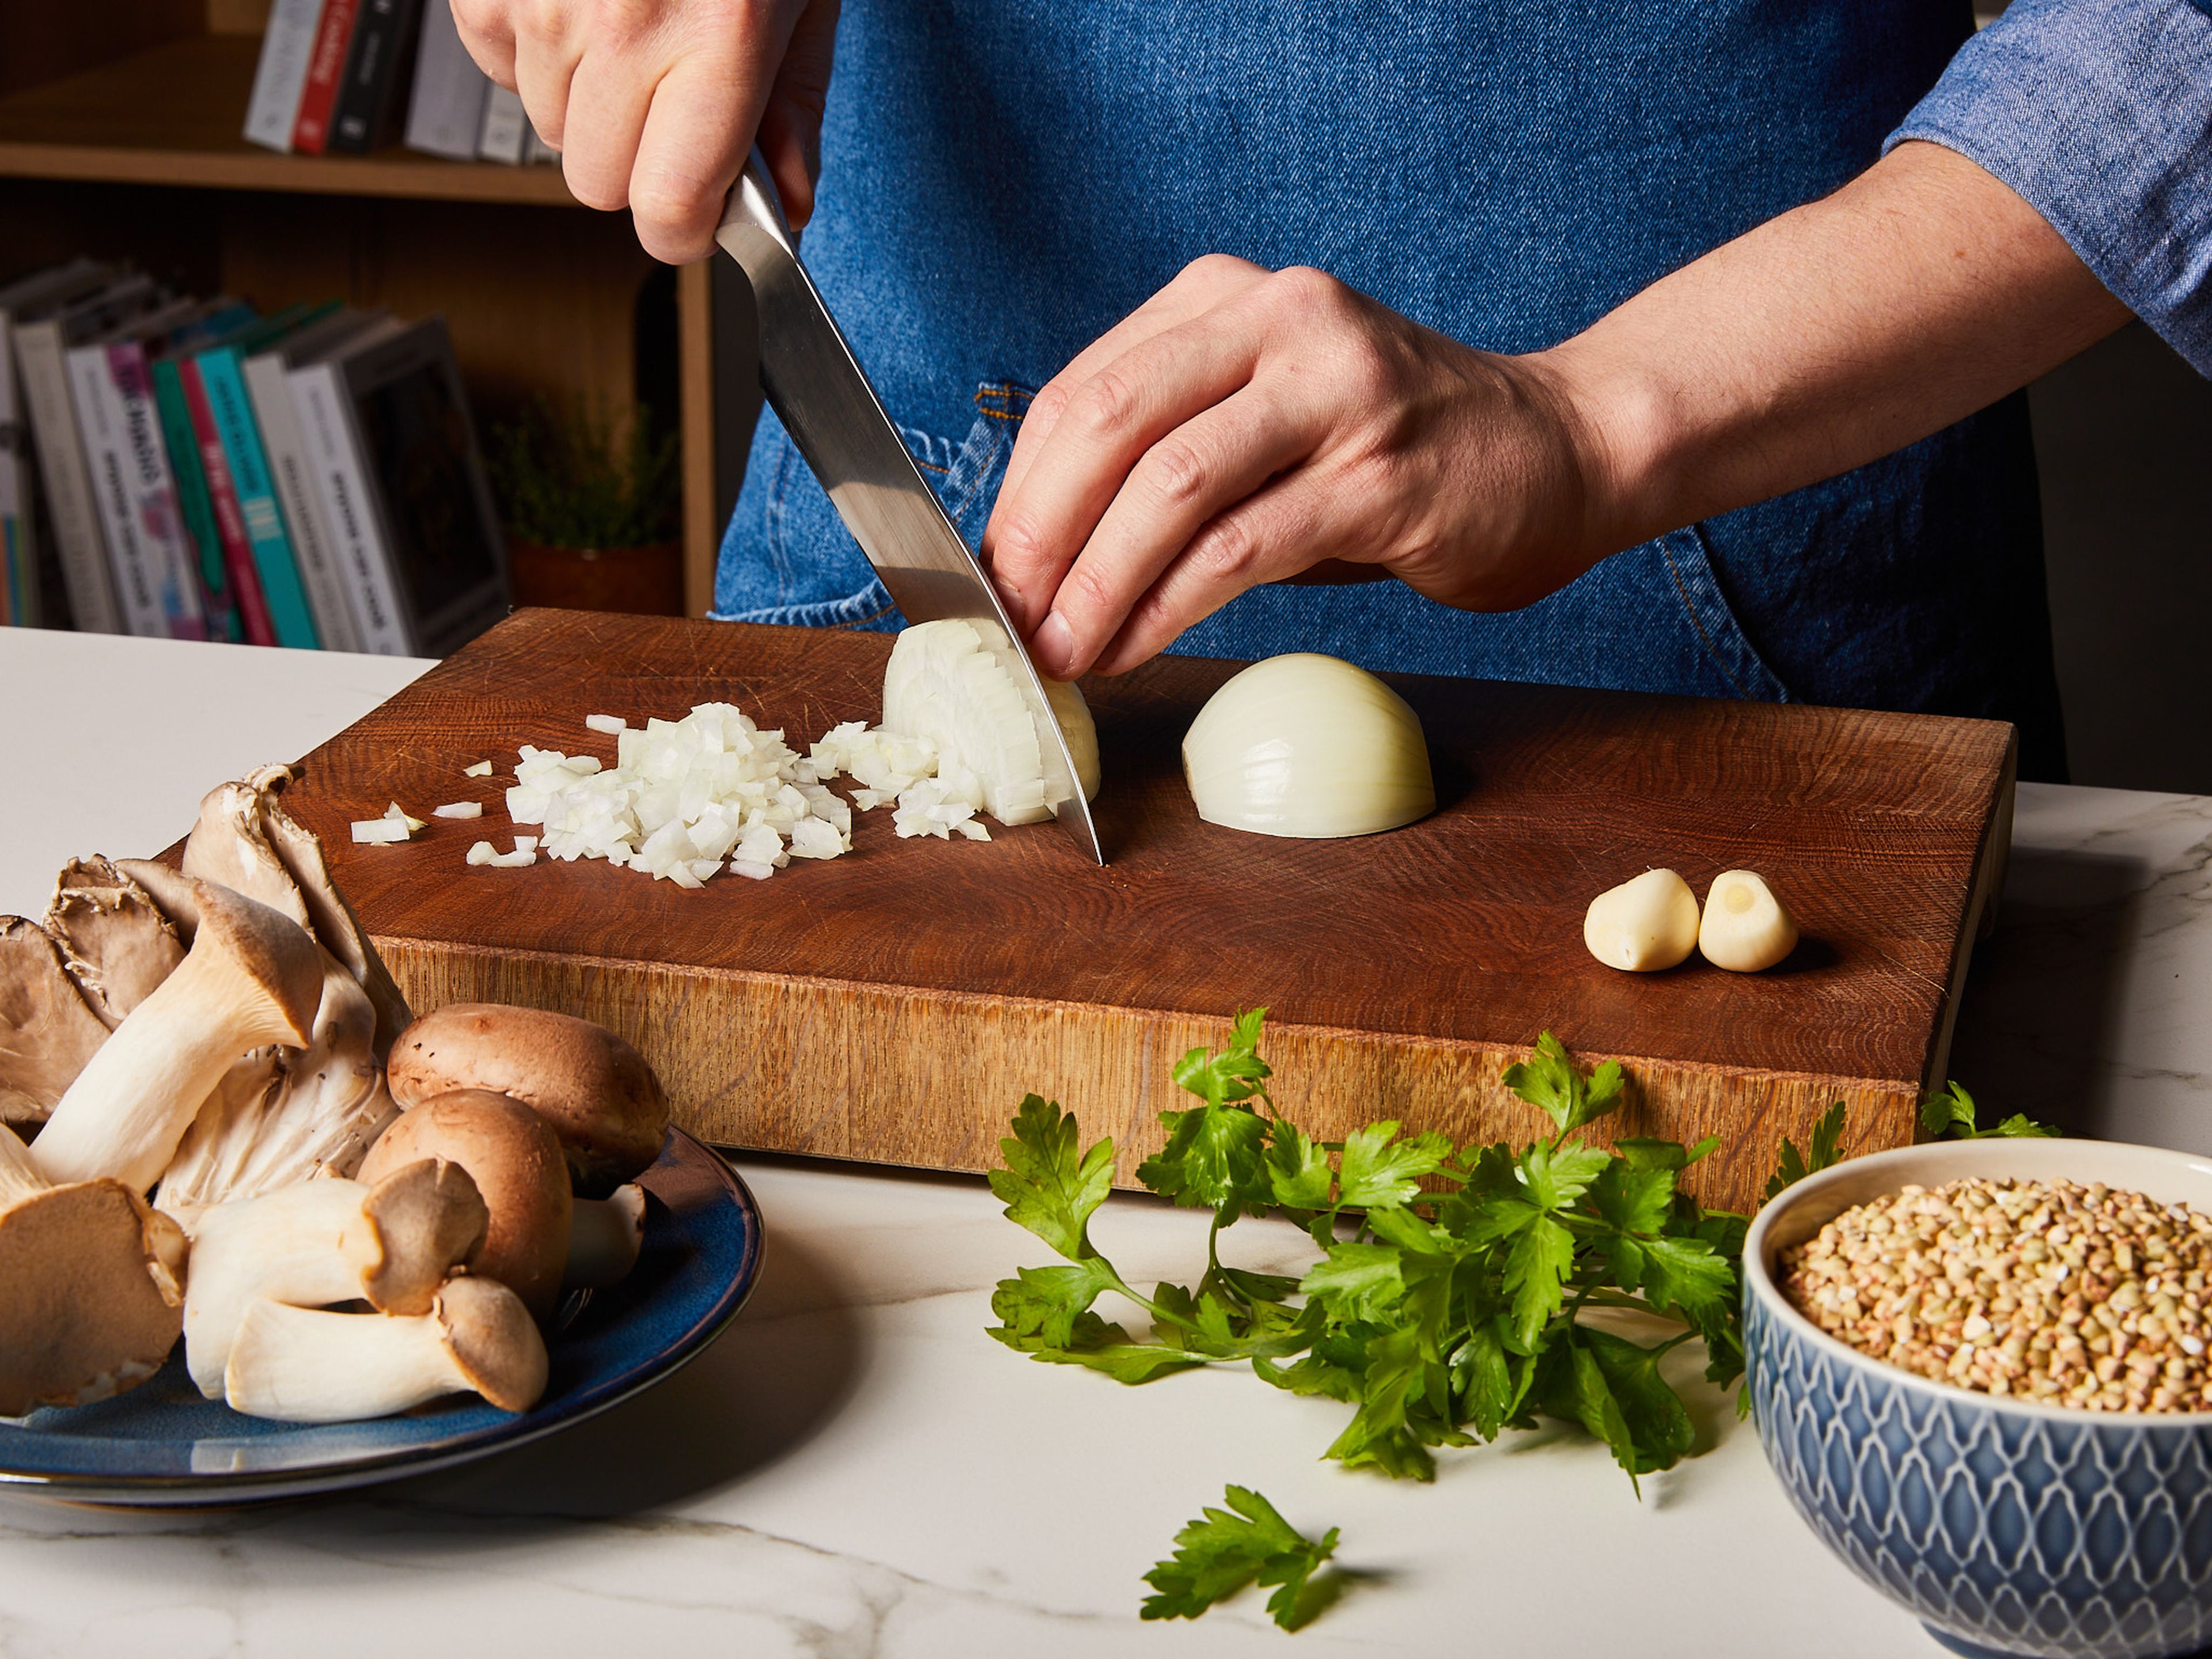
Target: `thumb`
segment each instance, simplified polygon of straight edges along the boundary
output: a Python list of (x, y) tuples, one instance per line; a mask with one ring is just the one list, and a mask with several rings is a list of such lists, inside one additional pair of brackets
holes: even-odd
[(803, 227), (811, 216), (819, 166), (820, 133), (832, 67), (840, 0), (811, 0), (795, 25), (762, 118), (757, 141), (793, 229)]

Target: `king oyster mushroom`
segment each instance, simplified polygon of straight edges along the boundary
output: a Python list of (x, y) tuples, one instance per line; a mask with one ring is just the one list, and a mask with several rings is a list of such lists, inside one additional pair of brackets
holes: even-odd
[(19, 1416), (40, 1404), (71, 1405), (102, 1399), (131, 1388), (157, 1370), (176, 1340), (181, 1326), (186, 1242), (173, 1220), (149, 1208), (141, 1196), (119, 1182), (104, 1179), (58, 1185), (46, 1181), (16, 1135), (0, 1126), (0, 1416)]
[(188, 1218), (201, 1208), (272, 1194), (319, 1175), (350, 1176), (395, 1110), (374, 1053), (375, 1015), (365, 992), (345, 969), (324, 951), (322, 992), (308, 1046), (299, 1050), (272, 1047), (255, 1050), (233, 1065), (192, 1120), (161, 1176), (160, 1206)]
[(404, 1031), (388, 1057), (390, 1090), (403, 1109), (455, 1090), (489, 1090), (529, 1106), (548, 1122), (558, 1137), (578, 1194), (601, 1199), (653, 1164), (665, 1140), (669, 1112), (666, 1097), (652, 1069), (631, 1043), (592, 1022), (532, 1007), (466, 1003), (447, 1005), (416, 1020)]
[(634, 1268), (641, 1249), (646, 1195), (638, 1185), (632, 1183), (622, 1186), (604, 1200), (575, 1199), (562, 1284), (562, 1291), (603, 1288), (620, 1282)]
[(251, 1200), (222, 1205), (198, 1214), (191, 1228), (191, 1267), (184, 1316), (188, 1370), (205, 1396), (221, 1399), (234, 1338), (249, 1305), (262, 1298), (295, 1307), (319, 1308), (364, 1299), (380, 1312), (417, 1316), (430, 1311), (441, 1285), (485, 1240), (489, 1213), (467, 1172), (442, 1160), (426, 1159), (404, 1166), (372, 1186), (344, 1179), (312, 1180)]
[(0, 1123), (42, 1123), (106, 1038), (108, 1030), (67, 969), (61, 947), (39, 924), (22, 917), (0, 917)]
[(61, 872), (43, 925), (62, 948), (66, 963), (90, 1006), (111, 1030), (183, 960), (185, 948), (177, 930), (143, 888), (103, 856), (87, 860), (73, 859)]
[(515, 1293), (495, 1279), (465, 1275), (446, 1282), (429, 1312), (416, 1316), (307, 1310), (264, 1299), (251, 1303), (240, 1322), (224, 1372), (225, 1396), (233, 1408), (252, 1415), (295, 1422), (348, 1421), (386, 1415), (451, 1393), (473, 1391), (502, 1411), (526, 1412), (544, 1391), (549, 1364), (544, 1340), (532, 1316)]
[(62, 1183), (111, 1176), (142, 1194), (159, 1179), (194, 1117), (230, 1066), (250, 1050), (270, 1043), (307, 1048), (322, 995), (324, 956), (304, 930), (273, 909), (228, 889), (202, 882), (193, 890), (198, 917), (192, 946), (183, 962), (108, 1037), (68, 1088), (35, 1142), (33, 1160), (49, 1180)]
[(553, 1130), (538, 1114), (505, 1096), (481, 1090), (462, 1090), (444, 1094), (404, 1111), (383, 1131), (362, 1164), (358, 1179), (374, 1183), (405, 1164), (424, 1158), (443, 1158), (469, 1171), (490, 1212), (487, 1240), (471, 1263), (471, 1273), (508, 1285), (541, 1322), (550, 1318), (557, 1304), (567, 1261), (574, 1204), (567, 1168)]
[(199, 816), (186, 841), (181, 865), (184, 875), (238, 892), (286, 916), (313, 936), (314, 930), (308, 908), (299, 886), (280, 860), (261, 826), (261, 792), (248, 781), (232, 781), (219, 786), (203, 798)]

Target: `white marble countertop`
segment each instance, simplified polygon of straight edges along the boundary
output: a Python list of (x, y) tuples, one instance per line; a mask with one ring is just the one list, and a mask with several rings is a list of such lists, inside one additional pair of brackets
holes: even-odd
[[(741, 1158), (768, 1219), (767, 1263), (758, 1291), (733, 1329), (687, 1370), (635, 1401), (533, 1448), (349, 1498), (214, 1513), (128, 1514), (0, 1496), (0, 1656), (122, 1656), (655, 1654), (902, 1656), (1436, 1653), (1587, 1655), (1632, 1643), (1647, 1658), (1937, 1653), (1912, 1620), (1848, 1575), (1790, 1512), (1748, 1425), (1710, 1393), (1693, 1401), (1711, 1450), (1646, 1482), (1639, 1503), (1601, 1448), (1548, 1429), (1443, 1457), (1432, 1486), (1390, 1482), (1319, 1462), (1343, 1408), (1274, 1393), (1237, 1370), (1178, 1375), (1141, 1389), (1018, 1359), (984, 1336), (992, 1283), (1049, 1252), (1004, 1219), (981, 1182)], [(2212, 800), (2033, 786), (2023, 789), (2002, 927), (1981, 951), (1951, 1069), (1988, 1102), (2101, 1134), (2212, 1150), (2212, 1024), (2190, 1017), (2212, 969)], [(387, 659), (0, 631), (0, 911), (41, 913), (56, 867), (73, 854), (149, 854), (179, 836), (204, 788), (264, 760), (302, 754), (428, 666)], [(1139, 1624), (1140, 1577), (1182, 1523), (1231, 1481), (1258, 1487), (1307, 1530), (1341, 1527), (1340, 1564), (1358, 1574), (1339, 1605), (1285, 1648), (1251, 1592), (1194, 1623)], [(1204, 1251), (1203, 1217), (1117, 1196), (1093, 1227), (1133, 1275), (1186, 1278)], [(1247, 1224), (1231, 1237), (1249, 1266), (1300, 1241)]]

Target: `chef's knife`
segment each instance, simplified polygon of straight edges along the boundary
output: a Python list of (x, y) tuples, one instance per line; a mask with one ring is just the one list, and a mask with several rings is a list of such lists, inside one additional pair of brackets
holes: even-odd
[(768, 400), (908, 623), (951, 617), (969, 622), (1009, 665), (1040, 732), (1048, 799), (1059, 799), (1055, 818), (1098, 864), (1106, 861), (1066, 742), (1036, 669), (977, 557), (955, 529), (895, 428), (801, 262), (776, 189), (756, 149), (731, 194), (716, 240), (746, 273), (757, 298), (760, 340), (760, 375)]

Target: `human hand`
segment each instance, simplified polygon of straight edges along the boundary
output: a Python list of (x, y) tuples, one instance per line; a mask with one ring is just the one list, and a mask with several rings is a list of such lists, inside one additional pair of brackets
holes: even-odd
[(982, 544), (985, 561), (1042, 670), (1058, 678), (1128, 670), (1244, 590), (1329, 564), (1380, 567), (1432, 599), (1465, 609), (1502, 610), (1528, 604), (1572, 580), (1610, 548), (1595, 544), (1589, 526), (1589, 460), (1568, 398), (1540, 360), (1481, 354), (1419, 325), (1317, 270), (1272, 271), (1226, 255), (1198, 259), (1145, 306), (1078, 356), (1031, 403)]
[(564, 177), (579, 201), (605, 210), (629, 207), (645, 251), (671, 264), (696, 260), (710, 252), (722, 204), (751, 147), (757, 141), (794, 228), (810, 217), (839, 0), (452, 0), (462, 40), (489, 76), (520, 93), (538, 136), (561, 152)]

